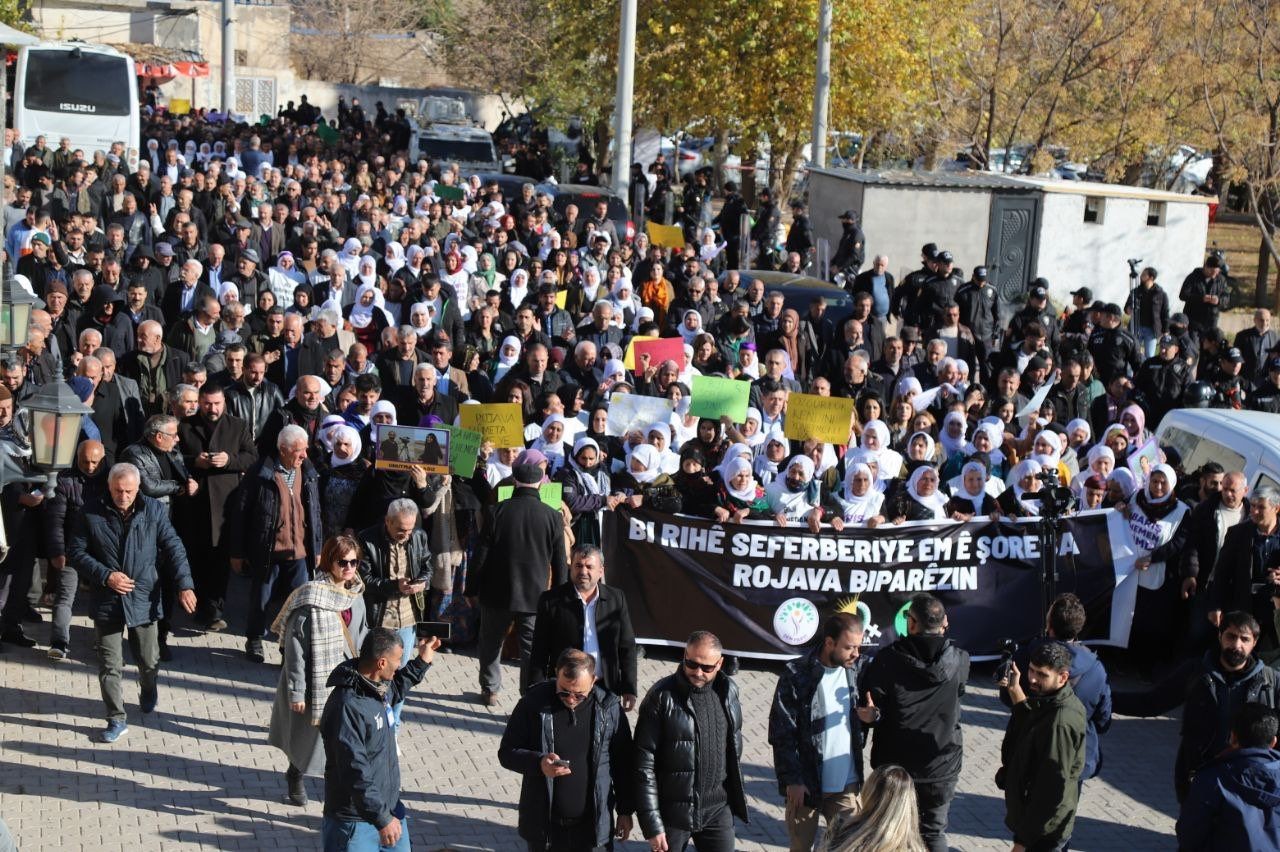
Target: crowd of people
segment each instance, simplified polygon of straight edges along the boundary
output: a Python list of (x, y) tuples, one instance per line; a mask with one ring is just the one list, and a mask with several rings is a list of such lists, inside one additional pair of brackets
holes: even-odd
[[(408, 848), (395, 739), (404, 698), (437, 654), (478, 643), (478, 701), (498, 705), (504, 656), (520, 662), (520, 693), (498, 753), (502, 765), (524, 775), (518, 831), (532, 849), (605, 849), (637, 827), (652, 849), (734, 849), (734, 819), (746, 820), (740, 698), (719, 638), (694, 631), (675, 673), (643, 690), (625, 598), (604, 581), (603, 514), (627, 507), (815, 530), (1039, 516), (1045, 488), (1067, 487), (1081, 507), (1122, 512), (1140, 553), (1133, 650), (1142, 659), (1205, 654), (1192, 685), (1177, 772), (1185, 849), (1224, 848), (1224, 836), (1280, 845), (1280, 830), (1251, 791), (1228, 782), (1248, 774), (1280, 787), (1274, 715), (1280, 640), (1280, 493), (1211, 462), (1193, 470), (1151, 436), (1163, 415), (1183, 405), (1280, 412), (1280, 342), (1265, 309), (1230, 342), (1218, 326), (1232, 294), (1217, 254), (1184, 278), (1175, 303), (1150, 267), (1124, 307), (1075, 289), (1072, 306), (1051, 306), (1046, 280), (1030, 281), (1023, 304), (1005, 305), (981, 265), (962, 275), (950, 250), (924, 245), (920, 267), (896, 281), (886, 256), (871, 256), (851, 212), (832, 264), (854, 307), (838, 317), (820, 295), (798, 306), (738, 265), (807, 269), (814, 245), (803, 202), (794, 202), (789, 232), (772, 195), (760, 192), (750, 234), (739, 231), (749, 204), (729, 182), (717, 216), (705, 180), (688, 179), (683, 207), (669, 201), (678, 179), (662, 159), (632, 177), (660, 190), (659, 220), (679, 210), (689, 243), (664, 249), (610, 220), (607, 203), (560, 211), (529, 182), (516, 198), (452, 165), (407, 157), (400, 117), (353, 104), (322, 134), (306, 101), (255, 127), (156, 113), (146, 120), (143, 158), (131, 169), (122, 145), (91, 152), (7, 140), (4, 259), (16, 282), (39, 299), (24, 344), (0, 354), (0, 451), (34, 473), (28, 400), (41, 386), (65, 382), (88, 407), (74, 463), (48, 491), (14, 482), (0, 496), (9, 549), (0, 567), (0, 647), (45, 648), (53, 661), (69, 658), (75, 600), (88, 597), (110, 744), (129, 731), (121, 678), (126, 639), (140, 671), (140, 712), (156, 710), (160, 662), (182, 659), (170, 625), (181, 609), (209, 632), (244, 623), (246, 660), (263, 665), (273, 635), (282, 664), (269, 741), (287, 756), (286, 800), (306, 804), (306, 775), (325, 774), (325, 848)], [(943, 604), (926, 594), (911, 599), (907, 634), (868, 660), (857, 614), (833, 615), (812, 650), (781, 673), (769, 724), (792, 849), (812, 849), (821, 814), (832, 850), (941, 849), (963, 755), (959, 715), (969, 656), (946, 638)], [(1082, 781), (1096, 773), (1112, 707), (1105, 669), (1082, 644), (1083, 607), (1068, 595), (1053, 603), (1045, 640), (1014, 661), (1001, 685), (1012, 709), (1000, 772), (1015, 849), (1066, 849)], [(517, 403), (526, 439), (513, 447), (484, 443), (471, 476), (374, 465), (380, 428), (458, 425), (463, 405)], [(788, 431), (787, 398), (797, 392), (852, 400), (846, 440), (828, 443)], [(690, 416), (695, 375), (748, 382), (750, 404), (743, 418)], [(621, 393), (665, 399), (671, 415), (616, 435), (608, 410)], [(635, 337), (679, 339), (683, 358), (627, 361)], [(228, 600), (231, 574), (248, 577), (248, 601)], [(52, 611), (47, 643), (31, 634), (44, 605)], [(558, 509), (539, 500), (545, 482), (563, 486)], [(423, 622), (447, 623), (448, 640), (418, 634)], [(585, 162), (573, 180), (595, 179)]]

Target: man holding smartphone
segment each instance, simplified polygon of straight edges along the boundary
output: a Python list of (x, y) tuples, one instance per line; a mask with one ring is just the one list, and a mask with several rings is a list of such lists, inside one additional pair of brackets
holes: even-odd
[[(402, 498), (390, 502), (383, 523), (361, 531), (357, 537), (363, 547), (361, 573), (366, 588), (365, 599), (370, 627), (385, 627), (399, 634), (404, 651), (401, 666), (408, 664), (417, 640), (415, 625), (426, 615), (425, 594), (434, 568), (427, 535), (418, 525), (419, 507), (412, 499)], [(402, 701), (392, 706), (395, 724), (399, 728)]]
[[(517, 830), (532, 852), (584, 852), (611, 849), (613, 839), (626, 840), (632, 828), (633, 796), (633, 754), (630, 728), (619, 698), (597, 683), (595, 659), (584, 651), (571, 648), (561, 653), (556, 663), (556, 678), (533, 685), (516, 705), (502, 737), (498, 757), (503, 767), (523, 774)], [(616, 801), (618, 816), (615, 824), (609, 803)]]

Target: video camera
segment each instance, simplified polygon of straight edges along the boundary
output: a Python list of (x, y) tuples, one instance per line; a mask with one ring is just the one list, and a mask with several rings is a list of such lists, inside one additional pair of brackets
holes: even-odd
[(1019, 646), (1015, 640), (1006, 638), (999, 641), (1001, 655), (1000, 660), (995, 670), (994, 679), (997, 684), (1001, 684), (1010, 676), (1012, 665), (1012, 657), (1017, 651)]
[(1034, 476), (1043, 483), (1040, 491), (1023, 495), (1023, 499), (1039, 502), (1041, 506), (1041, 518), (1056, 519), (1072, 510), (1076, 504), (1076, 498), (1070, 487), (1060, 484), (1057, 468), (1049, 467)]

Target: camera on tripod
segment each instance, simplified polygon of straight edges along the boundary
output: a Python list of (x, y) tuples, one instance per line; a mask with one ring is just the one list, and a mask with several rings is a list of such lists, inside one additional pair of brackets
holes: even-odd
[(1041, 507), (1041, 518), (1055, 520), (1073, 509), (1076, 504), (1075, 495), (1069, 487), (1060, 483), (1057, 469), (1049, 467), (1034, 476), (1042, 482), (1042, 488), (1037, 492), (1027, 492), (1022, 499), (1039, 502)]
[(1137, 278), (1139, 274), (1138, 266), (1144, 261), (1140, 258), (1132, 258), (1127, 260), (1130, 270), (1130, 277)]

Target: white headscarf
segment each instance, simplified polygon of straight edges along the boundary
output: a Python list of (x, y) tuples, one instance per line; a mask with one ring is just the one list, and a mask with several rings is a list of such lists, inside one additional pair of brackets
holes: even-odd
[[(763, 444), (767, 437), (767, 433), (758, 428), (754, 435), (745, 438), (748, 445), (754, 449)], [(747, 421), (754, 420), (758, 426), (762, 426), (763, 420), (761, 413), (757, 408), (749, 407), (743, 421), (743, 426)]]
[[(542, 452), (548, 458), (548, 476), (553, 475), (565, 464), (564, 450), (564, 437), (567, 432), (566, 422), (564, 416), (557, 414), (553, 414), (546, 418), (541, 425), (541, 434), (533, 441), (531, 448)], [(549, 427), (558, 423), (562, 428), (562, 436), (560, 440), (553, 443), (546, 436), (546, 432)]]
[(750, 462), (741, 456), (735, 456), (721, 467), (721, 476), (727, 493), (734, 498), (748, 503), (754, 501), (758, 484), (752, 476), (744, 489), (736, 489), (731, 485), (733, 478), (743, 472), (750, 474), (752, 470)]
[[(501, 381), (510, 369), (519, 363), (522, 347), (520, 340), (514, 336), (507, 336), (502, 341), (497, 354), (497, 364), (494, 371), (494, 383)], [(512, 344), (516, 350), (515, 356), (507, 356), (502, 354), (502, 350)]]
[[(362, 284), (357, 290), (355, 301), (352, 306), (348, 319), (353, 327), (362, 329), (367, 327), (373, 320), (375, 311), (381, 311), (390, 325), (391, 319), (384, 308), (385, 300), (380, 290), (372, 284)], [(362, 304), (363, 295), (371, 291), (374, 295), (374, 301), (368, 305)]]
[[(626, 469), (637, 482), (643, 485), (651, 483), (662, 473), (660, 469), (661, 457), (656, 447), (648, 444), (640, 444), (633, 448), (628, 457)], [(639, 461), (647, 470), (640, 472), (634, 471), (630, 465), (632, 460)]]
[(1061, 456), (1061, 443), (1057, 433), (1047, 429), (1039, 432), (1033, 441), (1032, 447), (1043, 438), (1055, 451), (1048, 454), (1034, 452), (1028, 457), (1040, 465), (1042, 469), (1057, 469)]
[(358, 265), (358, 270), (354, 280), (358, 283), (358, 287), (362, 285), (376, 286), (377, 280), (377, 266), (375, 258), (371, 255), (364, 255), (359, 258)]
[[(901, 470), (903, 463), (903, 459), (901, 455), (889, 447), (890, 433), (886, 424), (877, 419), (869, 421), (864, 427), (860, 446), (869, 453), (877, 461), (878, 479), (887, 480), (897, 477)], [(871, 450), (867, 445), (867, 433), (874, 433), (878, 439), (880, 446), (879, 450)]]
[(338, 261), (344, 268), (350, 281), (357, 273), (360, 261), (360, 254), (363, 248), (359, 239), (353, 237), (346, 240), (338, 257)]
[(341, 458), (330, 448), (330, 464), (332, 468), (338, 468), (355, 462), (360, 456), (362, 449), (362, 442), (358, 431), (350, 425), (343, 423), (333, 427), (328, 434), (328, 440), (331, 446), (340, 437), (344, 437), (352, 444), (353, 452), (351, 458), (345, 459)]
[[(1166, 464), (1162, 463), (1154, 466), (1148, 476), (1148, 481), (1144, 488), (1144, 494), (1148, 502), (1152, 504), (1163, 504), (1175, 498), (1175, 490), (1177, 483), (1177, 477), (1172, 467)], [(1162, 473), (1168, 481), (1168, 491), (1162, 498), (1156, 498), (1151, 494), (1150, 477), (1156, 473)]]
[[(838, 496), (843, 510), (843, 517), (846, 522), (857, 523), (863, 522), (878, 515), (884, 499), (884, 493), (876, 489), (876, 478), (867, 464), (860, 462), (849, 465), (846, 472), (842, 490)], [(866, 494), (860, 496), (853, 493), (853, 482), (858, 473), (865, 473), (870, 481)]]
[(789, 442), (785, 435), (779, 427), (775, 425), (765, 437), (758, 448), (753, 468), (755, 474), (766, 486), (772, 482), (774, 478), (782, 475), (781, 463), (771, 461), (768, 456), (768, 445), (775, 442), (780, 444), (784, 451), (783, 461), (785, 462), (789, 451)]
[(1078, 429), (1084, 429), (1086, 433), (1085, 444), (1092, 439), (1092, 429), (1090, 423), (1086, 420), (1082, 418), (1075, 418), (1068, 423), (1066, 427), (1066, 434), (1068, 438)]
[(340, 414), (330, 414), (323, 419), (317, 432), (318, 440), (325, 449), (332, 452), (332, 432), (335, 426), (347, 424), (347, 422)]
[(385, 253), (385, 262), (393, 274), (405, 266), (405, 254), (404, 249), (399, 242), (392, 242), (387, 245)]
[(1021, 508), (1031, 514), (1040, 515), (1040, 504), (1035, 501), (1024, 501), (1023, 496), (1028, 492), (1020, 486), (1020, 481), (1028, 475), (1038, 475), (1044, 470), (1043, 466), (1033, 459), (1029, 458), (1014, 466), (1009, 475), (1010, 485)]
[(370, 422), (372, 423), (377, 415), (382, 414), (390, 414), (392, 418), (390, 425), (398, 425), (397, 420), (397, 414), (394, 406), (389, 400), (378, 400), (373, 406), (370, 412)]
[(909, 436), (906, 447), (907, 451), (907, 457), (910, 458), (910, 447), (917, 437), (921, 437), (926, 441), (925, 458), (920, 461), (932, 466), (936, 458), (936, 444), (931, 435), (923, 431), (917, 431)]
[[(691, 344), (696, 337), (704, 332), (701, 315), (697, 310), (689, 309), (685, 311), (677, 328), (680, 336), (685, 344)], [(685, 325), (685, 321), (691, 315), (697, 318), (697, 324), (695, 328), (691, 330)]]
[[(959, 486), (953, 493), (953, 498), (960, 500), (967, 500), (973, 505), (975, 514), (982, 512), (983, 503), (987, 493), (985, 485), (988, 475), (986, 467), (979, 462), (967, 462), (962, 468)], [(969, 491), (964, 479), (969, 472), (979, 472), (983, 478), (983, 485), (976, 494)]]
[[(961, 412), (953, 410), (946, 415), (939, 433), (938, 442), (942, 445), (947, 459), (959, 452), (963, 452), (966, 442), (966, 436), (967, 420)], [(948, 433), (947, 426), (954, 422), (959, 422), (961, 426), (961, 433), (959, 438), (952, 438)]]
[(940, 488), (935, 487), (934, 492), (927, 496), (921, 496), (917, 489), (920, 480), (926, 472), (938, 473), (930, 466), (921, 466), (914, 471), (908, 480), (907, 491), (910, 497), (916, 502), (933, 512), (934, 520), (945, 520), (947, 516), (944, 509), (948, 499), (941, 493)]

